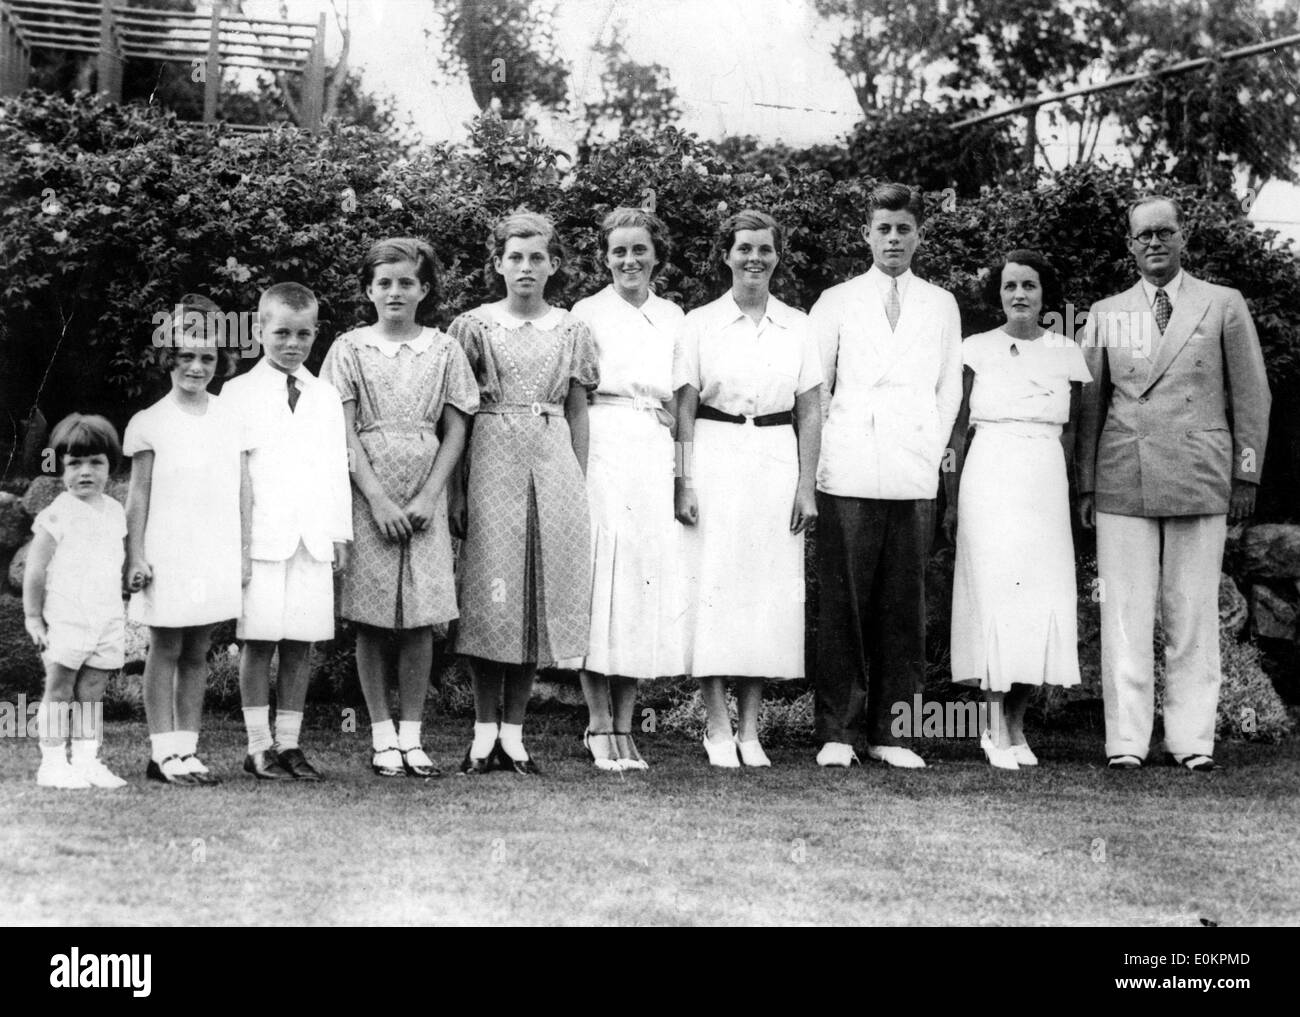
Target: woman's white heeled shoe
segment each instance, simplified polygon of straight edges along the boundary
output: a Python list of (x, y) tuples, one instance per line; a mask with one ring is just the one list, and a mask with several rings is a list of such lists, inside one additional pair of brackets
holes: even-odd
[(753, 768), (762, 767), (770, 767), (771, 763), (758, 740), (742, 741), (737, 737), (735, 743), (740, 761), (744, 766)]
[(1010, 770), (1018, 770), (1020, 767), (1016, 759), (1013, 748), (999, 748), (993, 741), (989, 732), (985, 730), (982, 734), (980, 744), (990, 765), (996, 768)]
[(1030, 767), (1038, 765), (1038, 759), (1027, 743), (1011, 744), (1011, 751), (1018, 765), (1022, 767)]
[(711, 766), (726, 768), (740, 768), (740, 763), (734, 737), (722, 742), (715, 743), (708, 740), (707, 729), (702, 740)]

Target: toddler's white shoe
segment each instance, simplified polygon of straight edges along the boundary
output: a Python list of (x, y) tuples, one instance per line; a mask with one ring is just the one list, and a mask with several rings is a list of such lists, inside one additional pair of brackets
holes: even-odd
[(97, 757), (84, 760), (79, 760), (71, 764), (74, 771), (87, 781), (90, 787), (106, 789), (116, 789), (126, 786), (127, 781), (115, 774)]

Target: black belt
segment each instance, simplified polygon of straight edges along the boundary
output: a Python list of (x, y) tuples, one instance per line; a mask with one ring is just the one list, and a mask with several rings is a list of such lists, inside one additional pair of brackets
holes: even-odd
[(709, 406), (700, 404), (696, 414), (697, 418), (744, 425), (750, 419), (756, 427), (761, 427), (787, 425), (794, 425), (794, 416), (791, 410), (747, 418), (742, 415), (726, 413)]

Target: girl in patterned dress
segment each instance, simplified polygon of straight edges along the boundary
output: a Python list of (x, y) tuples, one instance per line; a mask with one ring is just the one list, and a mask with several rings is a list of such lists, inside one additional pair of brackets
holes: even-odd
[(476, 718), (474, 737), (460, 772), (477, 775), (495, 767), (536, 774), (537, 768), (523, 744), (522, 726), (538, 665), (584, 657), (588, 648), (591, 567), (588, 506), (584, 475), (587, 455), (587, 394), (598, 382), (596, 351), (587, 325), (545, 301), (545, 288), (560, 267), (561, 249), (552, 223), (543, 216), (522, 211), (497, 222), (489, 241), (493, 268), (505, 280), (506, 298), (460, 315), (449, 331), (462, 344), (479, 386), (480, 404), (467, 457), (466, 488), (452, 503), (456, 529), (465, 535), (459, 566), (460, 617), (454, 650), (473, 659)]
[[(421, 316), (437, 302), (436, 254), (427, 242), (401, 237), (373, 244), (362, 265), (361, 282), (377, 314), (376, 324), (348, 332), (332, 345), (320, 375), (336, 388), (343, 402), (352, 471), (354, 544), (352, 561), (342, 583), (340, 615), (358, 624), (356, 654), (358, 674), (371, 721), (374, 771), (384, 777), (431, 777), (440, 774), (421, 746), (421, 724), (432, 661), (433, 627), (458, 617), (445, 489), (463, 451), (470, 417), (479, 405), (476, 383), (459, 345), (441, 331), (420, 325)], [(393, 667), (389, 644), (396, 637), (396, 677), (400, 695), (399, 725), (394, 727), (387, 699), (387, 683)]]

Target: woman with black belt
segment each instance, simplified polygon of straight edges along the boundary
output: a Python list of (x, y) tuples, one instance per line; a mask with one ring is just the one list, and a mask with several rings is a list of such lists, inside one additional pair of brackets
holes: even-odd
[[(726, 767), (771, 765), (757, 738), (764, 678), (782, 680), (804, 677), (804, 603), (803, 534), (816, 517), (814, 489), (820, 437), (820, 357), (806, 326), (807, 315), (772, 296), (768, 288), (782, 256), (784, 232), (771, 215), (746, 209), (725, 221), (716, 243), (716, 256), (731, 276), (730, 292), (686, 316), (681, 358), (675, 370), (681, 467), (676, 483), (676, 514), (684, 525), (684, 562), (687, 579), (686, 665), (699, 680), (708, 718), (704, 743), (711, 765)], [(726, 680), (735, 679), (739, 726), (733, 736), (726, 701)]]

